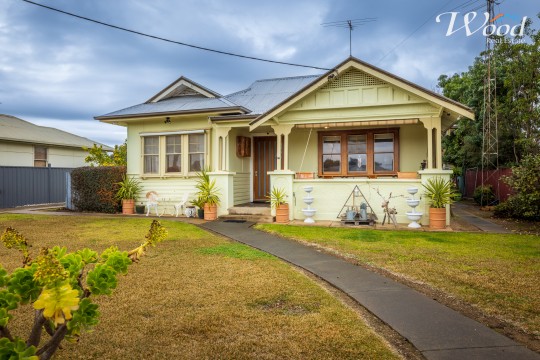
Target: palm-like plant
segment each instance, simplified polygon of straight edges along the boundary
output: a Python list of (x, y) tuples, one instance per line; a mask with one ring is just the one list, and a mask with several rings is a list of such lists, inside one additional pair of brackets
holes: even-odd
[(124, 200), (135, 199), (142, 189), (140, 182), (136, 178), (132, 177), (123, 176), (122, 181), (116, 184), (120, 186), (116, 194), (116, 200)]
[(276, 209), (281, 205), (286, 203), (286, 198), (287, 196), (285, 191), (283, 188), (279, 188), (273, 187), (269, 197), (268, 195), (267, 198), (270, 198), (269, 199), (272, 209)]
[(219, 205), (220, 201), (219, 192), (217, 188), (215, 179), (211, 181), (208, 174), (208, 170), (204, 169), (199, 173), (197, 173), (198, 178), (197, 180), (196, 187), (198, 190), (197, 197), (204, 203), (211, 205)]
[(427, 180), (426, 184), (422, 184), (426, 191), (425, 191), (424, 195), (428, 197), (430, 204), (431, 208), (444, 208), (445, 206), (454, 202), (454, 196), (456, 195), (451, 180), (445, 180), (440, 177), (435, 177)]

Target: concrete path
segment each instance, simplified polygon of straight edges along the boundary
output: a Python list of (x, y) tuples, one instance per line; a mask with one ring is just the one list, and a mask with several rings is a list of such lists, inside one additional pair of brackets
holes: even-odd
[(454, 203), (452, 206), (452, 210), (454, 215), (464, 220), (470, 224), (476, 227), (485, 232), (494, 233), (510, 233), (512, 232), (499, 225), (490, 221), (477, 216), (467, 210), (467, 206), (459, 203)]
[(428, 359), (438, 360), (449, 359), (479, 359), (502, 360), (513, 359), (518, 360), (533, 359), (540, 360), (540, 355), (479, 323), (466, 317), (451, 309), (402, 284), (333, 256), (296, 242), (252, 229), (253, 223), (235, 223), (215, 221), (202, 224), (201, 227), (207, 229), (274, 255), (288, 262), (305, 269), (323, 279), (347, 294), (411, 342)]

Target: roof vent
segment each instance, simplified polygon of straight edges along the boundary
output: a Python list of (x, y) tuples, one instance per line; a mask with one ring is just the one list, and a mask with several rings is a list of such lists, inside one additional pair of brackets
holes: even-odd
[(386, 83), (364, 72), (357, 69), (350, 69), (339, 76), (329, 81), (322, 89), (346, 88), (347, 87), (373, 86), (378, 85), (385, 85)]

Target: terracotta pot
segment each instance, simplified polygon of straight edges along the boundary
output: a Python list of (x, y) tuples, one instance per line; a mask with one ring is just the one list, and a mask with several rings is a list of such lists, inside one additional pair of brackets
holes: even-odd
[(122, 202), (122, 214), (134, 214), (134, 209), (135, 203), (134, 199), (123, 199)]
[(280, 204), (276, 209), (276, 223), (284, 224), (289, 222), (289, 208), (288, 204)]
[(429, 228), (432, 229), (445, 229), (446, 227), (446, 208), (430, 208), (429, 211)]
[(218, 219), (217, 218), (217, 205), (204, 204), (204, 220), (210, 220), (210, 221)]

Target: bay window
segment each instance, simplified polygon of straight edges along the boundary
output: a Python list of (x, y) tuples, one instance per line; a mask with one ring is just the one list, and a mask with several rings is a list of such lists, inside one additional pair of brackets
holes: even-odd
[(398, 129), (376, 129), (372, 130), (356, 130), (325, 132), (319, 132), (319, 176), (326, 177), (367, 176), (386, 175), (396, 175), (398, 170), (398, 139)]
[(141, 133), (142, 149), (142, 175), (159, 176), (189, 176), (204, 169), (207, 154), (205, 133), (201, 130), (194, 131), (182, 131), (166, 133)]

